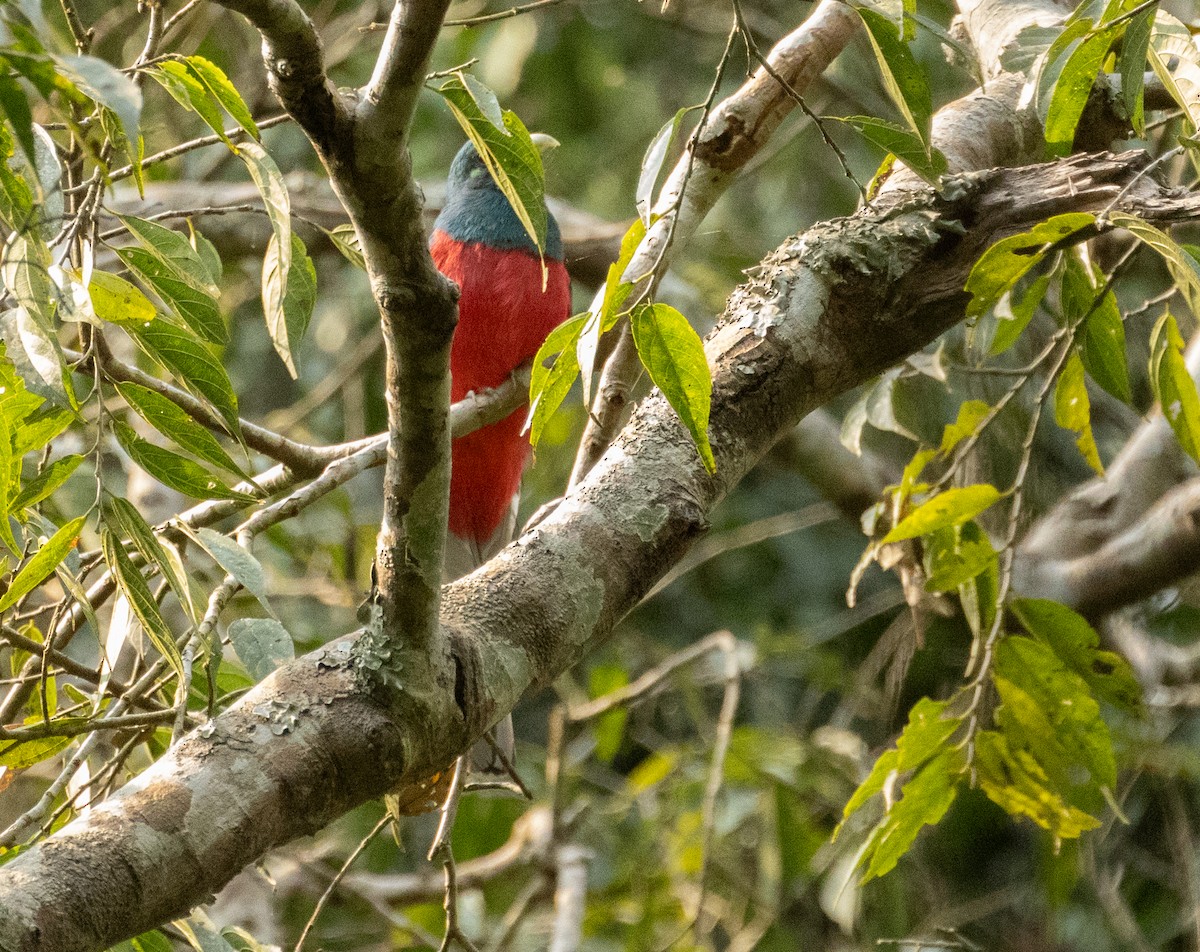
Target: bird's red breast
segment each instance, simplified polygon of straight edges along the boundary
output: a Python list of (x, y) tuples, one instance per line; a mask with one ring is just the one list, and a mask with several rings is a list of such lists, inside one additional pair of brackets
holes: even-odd
[[(431, 240), (431, 254), (440, 271), (460, 286), (459, 319), (451, 349), (452, 401), (462, 400), (468, 393), (494, 387), (504, 382), (518, 365), (534, 356), (549, 333), (568, 316), (570, 308), (570, 282), (563, 263), (547, 257), (548, 277), (544, 291), (540, 259), (520, 249), (501, 250), (476, 242), (461, 242), (436, 229)], [(522, 432), (525, 411), (520, 409), (503, 420), (453, 441), (449, 530), (456, 535), (482, 544), (491, 539), (511, 508), (531, 447)]]

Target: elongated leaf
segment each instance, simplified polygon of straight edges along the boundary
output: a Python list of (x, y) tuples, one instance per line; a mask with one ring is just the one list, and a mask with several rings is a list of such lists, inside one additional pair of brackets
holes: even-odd
[(651, 141), (644, 156), (635, 193), (636, 209), (645, 227), (649, 227), (655, 187), (671, 146), (678, 132), (683, 116), (696, 107), (686, 107), (681, 109), (661, 127)]
[(36, 157), (32, 110), (25, 90), (16, 77), (8, 72), (6, 61), (0, 57), (0, 111), (9, 121), (22, 149), (32, 163)]
[(920, 135), (904, 127), (881, 119), (865, 116), (838, 117), (838, 120), (854, 127), (870, 142), (895, 157), (930, 182), (935, 182), (947, 169), (945, 156), (938, 150), (927, 145)]
[(212, 96), (234, 120), (238, 125), (255, 139), (260, 139), (260, 133), (249, 109), (240, 95), (223, 70), (210, 61), (198, 55), (185, 57), (184, 62)]
[(1017, 301), (1013, 300), (1011, 294), (1003, 294), (995, 303), (995, 314), (999, 321), (989, 352), (993, 356), (1004, 352), (1018, 339), (1045, 298), (1053, 272), (1049, 272), (1032, 280), (1025, 292)]
[(1070, 153), (1074, 141), (1076, 129), (1100, 70), (1113, 43), (1120, 37), (1124, 30), (1124, 25), (1090, 34), (1071, 52), (1059, 75), (1049, 102), (1045, 123), (1045, 138), (1048, 151), (1053, 155), (1064, 156)]
[(857, 11), (865, 24), (888, 94), (903, 116), (908, 127), (922, 142), (928, 144), (932, 111), (932, 101), (928, 83), (923, 71), (902, 39), (896, 24), (883, 14), (865, 7), (858, 7)]
[(185, 281), (215, 297), (219, 294), (220, 289), (214, 282), (207, 265), (185, 235), (156, 223), (130, 216), (120, 216), (120, 221), (144, 249), (152, 254), (162, 263), (177, 273), (179, 279)]
[(1194, 313), (1200, 313), (1200, 270), (1195, 260), (1173, 239), (1163, 231), (1134, 216), (1119, 212), (1111, 212), (1107, 218), (1113, 226), (1124, 228), (1160, 255), (1168, 271)]
[(157, 256), (141, 248), (130, 247), (118, 249), (117, 253), (125, 265), (149, 288), (160, 297), (170, 310), (201, 339), (213, 344), (222, 345), (228, 342), (228, 332), (215, 297), (182, 276), (179, 269), (170, 265)]
[(32, 392), (61, 406), (77, 408), (78, 402), (73, 391), (65, 360), (54, 334), (24, 307), (16, 307), (0, 313), (0, 335), (7, 345), (7, 353)]
[(207, 528), (192, 529), (185, 527), (184, 531), (200, 546), (230, 575), (249, 592), (257, 598), (260, 603), (274, 618), (275, 614), (269, 602), (265, 573), (261, 565), (253, 555), (223, 534)]
[(576, 351), (580, 375), (582, 380), (585, 405), (591, 406), (591, 386), (600, 337), (614, 327), (619, 319), (623, 307), (635, 285), (622, 279), (646, 233), (645, 225), (639, 217), (631, 225), (622, 239), (618, 258), (608, 269), (604, 290), (600, 298), (598, 307), (594, 304), (576, 344)]
[(224, 124), (218, 103), (205, 84), (198, 79), (184, 62), (168, 60), (146, 70), (181, 106), (196, 113), (233, 151), (237, 150), (224, 131)]
[(119, 443), (137, 465), (165, 486), (192, 497), (202, 499), (226, 499), (250, 502), (254, 498), (232, 490), (214, 474), (194, 461), (142, 439), (126, 424), (116, 420), (114, 424), (114, 431)]
[(654, 303), (638, 307), (631, 316), (633, 339), (641, 360), (655, 385), (661, 390), (691, 435), (706, 469), (711, 473), (717, 470), (707, 432), (711, 403), (712, 381), (703, 345), (698, 335), (684, 316), (669, 305)]
[(228, 632), (234, 650), (252, 679), (257, 682), (268, 676), (278, 667), (294, 658), (294, 644), (290, 635), (281, 623), (273, 618), (242, 618), (231, 623)]
[(1075, 433), (1077, 446), (1091, 468), (1102, 476), (1104, 471), (1092, 430), (1089, 397), (1086, 389), (1083, 364), (1078, 351), (1072, 353), (1057, 382), (1055, 394), (1055, 415), (1058, 425)]
[(1093, 380), (1116, 398), (1126, 403), (1132, 400), (1126, 352), (1126, 341), (1123, 321), (1114, 295), (1109, 291), (1084, 322), (1081, 344), (1081, 357), (1085, 368)]
[(65, 524), (47, 540), (19, 571), (7, 590), (0, 598), (0, 612), (7, 610), (44, 581), (64, 559), (75, 546), (87, 516), (80, 516)]
[(1138, 15), (1129, 23), (1121, 46), (1120, 59), (1121, 89), (1126, 113), (1129, 117), (1134, 133), (1137, 137), (1145, 137), (1144, 98), (1144, 78), (1148, 63), (1149, 42), (1156, 13), (1155, 8), (1148, 8)]
[(485, 96), (483, 106), (479, 99), (481, 84), (474, 80), (469, 86), (461, 70), (437, 89), (480, 155), (497, 185), (510, 203), (526, 231), (541, 252), (545, 252), (547, 233), (547, 215), (544, 199), (544, 172), (540, 154), (521, 120), (510, 110), (502, 111), (503, 129), (497, 127), (488, 115), (490, 105)]
[(352, 264), (361, 270), (365, 270), (365, 262), (358, 242), (358, 238), (353, 225), (339, 225), (331, 230), (324, 232), (338, 251)]
[(183, 677), (183, 664), (174, 636), (163, 618), (147, 582), (114, 535), (105, 528), (102, 532), (102, 547), (105, 560), (111, 570), (118, 589), (125, 597), (143, 629), (161, 655), (168, 661), (178, 676)]
[(140, 327), (130, 327), (135, 339), (149, 355), (173, 372), (185, 387), (206, 399), (218, 412), (234, 436), (240, 433), (237, 411), (237, 399), (228, 376), (220, 362), (205, 344), (183, 329), (174, 326), (164, 320), (157, 320)]
[(990, 247), (975, 264), (968, 278), (965, 288), (973, 297), (966, 310), (967, 316), (978, 316), (989, 310), (1016, 281), (1044, 258), (1048, 252), (1066, 244), (1072, 236), (1095, 224), (1095, 217), (1089, 213), (1068, 213), (1050, 218), (1026, 232), (1004, 239)]
[(291, 236), (292, 249), (285, 279), (281, 274), (278, 239), (272, 235), (264, 258), (262, 296), (267, 327), (275, 349), (294, 379), (299, 377), (295, 351), (307, 328), (316, 301), (316, 270), (300, 237), (293, 232)]
[(22, 741), (0, 742), (0, 765), (13, 770), (26, 769), (48, 759), (68, 746), (74, 738), (69, 737), (48, 737)]
[(162, 576), (173, 590), (180, 604), (189, 615), (194, 624), (200, 621), (191, 602), (189, 587), (176, 559), (171, 558), (165, 547), (137, 509), (124, 499), (115, 497), (108, 500), (106, 520), (112, 529), (127, 537), (147, 561), (157, 566)]
[(236, 474), (245, 479), (251, 478), (224, 449), (208, 429), (197, 422), (174, 403), (160, 394), (134, 383), (117, 383), (117, 389), (126, 402), (148, 423), (165, 436), (187, 451), (216, 466)]
[(157, 309), (139, 288), (117, 275), (102, 271), (93, 271), (88, 287), (96, 316), (105, 321), (118, 324), (143, 324), (157, 317)]
[(239, 155), (245, 163), (262, 197), (273, 232), (273, 243), (264, 258), (262, 278), (262, 299), (268, 330), (276, 347), (292, 375), (296, 375), (287, 338), (285, 317), (283, 311), (283, 300), (288, 289), (293, 247), (290, 213), (290, 197), (282, 174), (275, 163), (261, 146), (253, 142), (239, 147)]
[(62, 486), (83, 460), (81, 455), (68, 455), (50, 464), (35, 478), (29, 481), (11, 501), (9, 507), (11, 511), (18, 512), (47, 498)]
[[(579, 371), (576, 355), (576, 345), (588, 316), (582, 313), (563, 323), (550, 334), (534, 358), (531, 375), (529, 416), (525, 427), (529, 433), (531, 445), (537, 446), (546, 423), (554, 414), (569, 392)], [(553, 361), (548, 368), (547, 361)]]
[(1165, 312), (1156, 325), (1151, 335), (1150, 383), (1164, 415), (1184, 450), (1194, 459), (1200, 461), (1200, 398), (1183, 356), (1184, 343), (1174, 317)]
[(105, 61), (91, 56), (54, 56), (60, 69), (74, 84), (78, 89), (96, 102), (111, 110), (118, 117), (122, 133), (129, 141), (134, 142), (140, 137), (139, 129), (142, 100), (141, 92), (130, 78)]
[[(927, 574), (925, 589), (931, 592), (951, 592), (966, 584), (996, 564), (996, 553), (990, 541), (982, 531), (962, 531), (957, 527), (947, 527), (927, 535), (923, 549)], [(961, 528), (966, 529), (977, 524), (967, 523)]]
[(921, 505), (897, 524), (882, 540), (885, 544), (919, 537), (948, 526), (960, 525), (975, 517), (999, 500), (1003, 496), (997, 489), (989, 484), (978, 484), (972, 486), (952, 488), (940, 493)]

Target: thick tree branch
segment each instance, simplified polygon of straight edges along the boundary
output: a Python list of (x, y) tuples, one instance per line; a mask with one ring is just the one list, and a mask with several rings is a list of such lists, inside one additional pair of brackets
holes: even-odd
[(1055, 213), (1102, 210), (1136, 177), (1120, 207), (1153, 221), (1200, 219), (1200, 198), (1171, 196), (1144, 175), (1145, 155), (1127, 153), (961, 177), (943, 189), (816, 227), (784, 243), (731, 298), (726, 313), (706, 344), (715, 382), (710, 434), (719, 469), (709, 476), (674, 413), (660, 394), (649, 397), (589, 476), (547, 519), (479, 571), (444, 590), (441, 618), (453, 647), (458, 678), (439, 695), (417, 684), (419, 715), (401, 719), (368, 688), (351, 658), (353, 638), (343, 638), (277, 671), (204, 729), (187, 736), (165, 757), (112, 798), (0, 869), (0, 950), (73, 952), (103, 947), (189, 909), (267, 849), (319, 828), (350, 807), (403, 784), (416, 791), (513, 706), (524, 690), (547, 683), (601, 641), (702, 531), (709, 512), (801, 416), (920, 348), (963, 316), (965, 276), (986, 247)]

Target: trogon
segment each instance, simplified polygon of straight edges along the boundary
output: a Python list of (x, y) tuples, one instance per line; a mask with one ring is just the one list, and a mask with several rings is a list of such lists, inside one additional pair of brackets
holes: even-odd
[[(452, 161), (444, 204), (435, 222), (430, 244), (431, 254), (440, 271), (460, 286), (459, 317), (451, 348), (451, 392), (453, 401), (503, 383), (519, 365), (533, 357), (550, 332), (570, 314), (570, 282), (563, 260), (563, 247), (558, 223), (548, 212), (545, 250), (542, 256), (474, 146), (468, 141)], [(532, 450), (523, 430), (526, 411), (520, 408), (504, 419), (453, 440), (448, 532), (443, 576), (449, 582), (473, 571), (511, 541), (514, 535), (521, 477)], [(489, 745), (481, 742), (471, 753), (471, 767), (476, 772), (497, 772), (501, 769)], [(512, 750), (511, 718), (496, 727), (494, 737), (502, 748)]]

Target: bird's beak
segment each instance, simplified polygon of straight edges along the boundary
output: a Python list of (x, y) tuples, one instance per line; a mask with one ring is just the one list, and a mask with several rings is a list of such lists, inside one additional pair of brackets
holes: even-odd
[(552, 149), (556, 148), (560, 145), (559, 141), (547, 134), (535, 132), (531, 134), (530, 138), (537, 149), (543, 154)]

